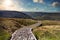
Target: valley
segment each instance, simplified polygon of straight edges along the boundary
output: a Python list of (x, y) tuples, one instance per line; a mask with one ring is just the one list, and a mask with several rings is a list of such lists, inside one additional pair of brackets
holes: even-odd
[[(35, 39), (36, 38), (36, 40), (59, 40), (60, 39), (60, 13), (47, 13), (47, 12), (18, 12), (18, 11), (5, 11), (5, 10), (4, 11), (0, 11), (0, 40), (10, 40), (11, 38), (13, 33), (17, 30), (23, 28), (22, 30), (24, 30), (25, 33), (22, 32), (23, 34), (22, 35), (24, 35), (26, 33), (27, 35), (30, 31)], [(25, 32), (25, 30), (27, 30), (28, 29), (29, 32)], [(19, 32), (21, 32), (21, 30)], [(29, 29), (32, 28), (32, 29)], [(27, 29), (26, 28), (27, 28)], [(24, 30), (25, 29), (25, 30)], [(19, 34), (20, 35), (20, 34)], [(29, 36), (30, 37), (30, 36)], [(19, 38), (19, 37), (18, 38)]]

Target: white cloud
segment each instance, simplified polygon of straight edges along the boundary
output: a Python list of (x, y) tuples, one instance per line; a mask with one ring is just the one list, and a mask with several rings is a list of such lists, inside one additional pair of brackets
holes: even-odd
[(33, 2), (38, 3), (44, 3), (44, 0), (33, 0)]
[(35, 3), (39, 1), (40, 0), (33, 0), (34, 3), (35, 1)]
[(44, 3), (44, 0), (39, 0), (40, 3)]
[(59, 6), (60, 4), (59, 2), (53, 2), (52, 5), (54, 7)]
[(12, 10), (19, 11), (23, 11), (25, 9), (20, 6), (21, 7), (17, 7), (20, 5), (17, 3), (15, 3), (11, 0), (12, 4), (9, 4), (5, 2), (5, 0), (2, 1), (2, 0), (1, 1), (2, 3), (0, 5), (0, 10)]

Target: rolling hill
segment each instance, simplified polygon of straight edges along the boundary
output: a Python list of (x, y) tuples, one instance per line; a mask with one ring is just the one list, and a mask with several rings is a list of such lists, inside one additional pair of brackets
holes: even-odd
[(31, 16), (32, 18), (42, 20), (60, 20), (60, 13), (54, 13), (42, 12), (24, 12), (27, 14)]
[[(25, 12), (11, 11), (0, 11), (0, 40), (9, 40), (13, 32), (18, 29), (24, 26), (32, 25), (33, 24), (37, 22), (37, 20), (31, 20), (33, 19), (37, 19), (41, 21), (42, 25), (39, 27), (33, 29), (33, 32), (37, 39), (38, 40), (59, 40), (60, 38), (60, 13), (53, 13), (39, 12)], [(23, 20), (23, 18), (24, 18), (24, 19)], [(55, 20), (55, 21), (54, 22), (54, 20)], [(58, 22), (58, 20), (59, 20), (59, 21)]]
[(15, 11), (7, 11), (3, 10), (5, 11), (0, 10), (0, 17), (11, 18), (24, 18), (28, 19), (26, 18), (30, 19), (32, 18), (28, 15), (21, 12)]
[(0, 17), (11, 18), (21, 18), (32, 19), (45, 20), (60, 20), (60, 13), (54, 13), (50, 12), (52, 13), (44, 12), (24, 12), (12, 11), (7, 11), (3, 10), (2, 12), (0, 9)]
[(31, 19), (27, 19), (15, 18), (0, 18), (0, 40), (9, 40), (13, 32), (16, 30), (29, 25), (35, 24), (37, 21)]

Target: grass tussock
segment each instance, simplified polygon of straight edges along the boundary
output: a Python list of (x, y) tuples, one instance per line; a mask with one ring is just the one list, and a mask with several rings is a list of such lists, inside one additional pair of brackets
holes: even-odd
[(48, 25), (50, 26), (45, 26), (39, 27), (34, 29), (33, 32), (37, 39), (40, 40), (59, 40), (60, 38), (60, 25)]
[(37, 39), (38, 40), (60, 40), (60, 21), (48, 20), (42, 20), (41, 22), (42, 24), (43, 25), (34, 29), (33, 28), (33, 32), (35, 36)]

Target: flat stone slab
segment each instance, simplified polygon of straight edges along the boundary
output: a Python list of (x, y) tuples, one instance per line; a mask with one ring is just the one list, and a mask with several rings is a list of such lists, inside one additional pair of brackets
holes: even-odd
[(15, 31), (12, 35), (12, 36), (11, 40), (37, 40), (31, 30), (33, 29), (31, 28), (22, 28), (20, 29)]

